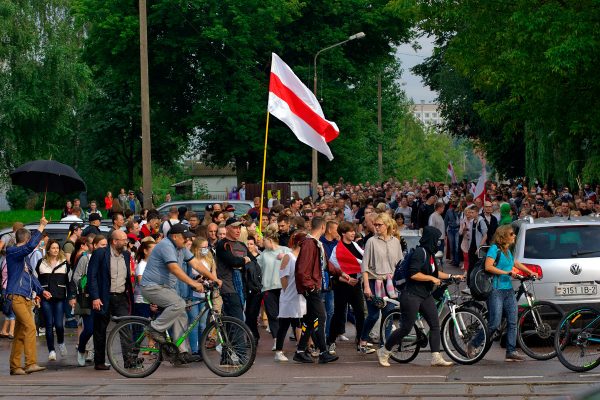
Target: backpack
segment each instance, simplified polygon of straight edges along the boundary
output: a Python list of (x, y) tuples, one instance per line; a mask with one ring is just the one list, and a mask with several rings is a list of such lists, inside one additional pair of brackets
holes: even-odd
[(252, 294), (261, 293), (262, 287), (262, 272), (260, 267), (256, 261), (252, 261), (245, 265), (245, 286), (247, 294)]
[[(473, 267), (469, 271), (467, 282), (469, 289), (474, 300), (481, 301), (486, 301), (493, 289), (493, 283), (494, 275), (485, 271), (485, 257), (479, 259)], [(498, 264), (501, 252), (498, 250), (494, 265)]]
[(408, 271), (411, 261), (416, 249), (412, 248), (403, 259), (399, 261), (395, 267), (393, 278), (393, 283), (397, 290), (401, 291), (404, 287), (409, 277), (408, 275)]

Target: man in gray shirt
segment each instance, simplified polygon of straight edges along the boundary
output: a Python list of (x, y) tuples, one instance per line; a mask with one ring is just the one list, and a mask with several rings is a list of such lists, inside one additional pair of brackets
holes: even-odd
[[(203, 284), (188, 276), (181, 266), (185, 262), (202, 275), (221, 286), (221, 281), (201, 264), (185, 246), (187, 240), (191, 240), (194, 236), (184, 224), (175, 224), (170, 228), (168, 237), (160, 241), (154, 248), (149, 258), (141, 280), (142, 294), (146, 300), (164, 309), (162, 313), (146, 328), (147, 334), (160, 343), (166, 343), (165, 331), (172, 327), (174, 339), (178, 339), (186, 329), (188, 321), (185, 300), (180, 297), (176, 289), (177, 280), (181, 280), (200, 293), (204, 290)], [(188, 345), (184, 340), (179, 348), (182, 355), (180, 361), (185, 362), (194, 361), (189, 353)]]

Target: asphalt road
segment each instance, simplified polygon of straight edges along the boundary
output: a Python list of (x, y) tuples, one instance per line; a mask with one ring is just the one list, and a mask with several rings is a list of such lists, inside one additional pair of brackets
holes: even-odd
[[(519, 363), (504, 363), (504, 351), (497, 343), (483, 360), (472, 366), (429, 367), (430, 355), (429, 350), (422, 351), (411, 364), (393, 364), (388, 369), (378, 365), (375, 354), (363, 355), (357, 353), (352, 342), (338, 342), (339, 361), (327, 365), (274, 362), (270, 335), (263, 329), (255, 364), (244, 376), (236, 378), (221, 378), (215, 375), (200, 362), (178, 368), (165, 363), (150, 377), (142, 379), (126, 379), (114, 371), (95, 371), (91, 365), (84, 367), (77, 366), (75, 350), (76, 335), (74, 330), (67, 330), (68, 357), (48, 363), (45, 337), (38, 337), (38, 362), (48, 367), (47, 371), (25, 376), (9, 376), (8, 360), (11, 342), (7, 339), (0, 339), (0, 398), (87, 399), (118, 398), (181, 398), (276, 399), (280, 398), (309, 399), (358, 399), (381, 398), (434, 399), (490, 398), (506, 400), (519, 399), (534, 399), (579, 398), (575, 395), (591, 390), (596, 392), (596, 399), (600, 399), (600, 370), (586, 373), (575, 373), (568, 370), (557, 360), (541, 361), (529, 360)], [(291, 360), (296, 343), (286, 341), (284, 351)], [(347, 325), (347, 335), (353, 338), (355, 331), (353, 325)]]
[[(441, 398), (456, 399), (461, 398), (548, 399), (567, 396), (588, 390), (594, 385), (600, 385), (600, 372), (574, 373), (563, 367), (557, 360), (504, 363), (504, 350), (495, 346), (484, 360), (473, 366), (429, 367), (430, 353), (425, 350), (411, 364), (393, 364), (388, 368), (379, 367), (375, 355), (360, 355), (349, 342), (338, 343), (339, 361), (327, 365), (287, 363), (274, 363), (271, 349), (272, 342), (265, 331), (261, 340), (255, 364), (248, 373), (238, 378), (221, 378), (213, 374), (200, 362), (178, 368), (165, 363), (150, 377), (143, 379), (125, 379), (114, 371), (95, 371), (92, 366), (78, 367), (76, 363), (74, 331), (70, 331), (67, 340), (69, 356), (54, 362), (48, 362), (44, 337), (38, 338), (38, 356), (40, 364), (48, 366), (47, 371), (26, 376), (10, 376), (8, 365), (10, 340), (0, 339), (0, 398), (80, 398), (93, 399), (122, 397), (135, 398), (157, 398), (168, 397), (272, 399), (293, 397), (299, 399), (326, 398)], [(294, 344), (286, 341), (285, 350), (288, 355), (292, 354)], [(353, 328), (349, 326), (348, 332), (353, 333)]]

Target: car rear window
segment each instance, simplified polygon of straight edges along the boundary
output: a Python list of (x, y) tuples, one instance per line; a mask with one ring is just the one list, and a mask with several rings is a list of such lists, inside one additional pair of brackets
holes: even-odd
[(524, 258), (545, 259), (567, 259), (579, 257), (600, 257), (600, 226), (596, 225), (570, 225), (567, 226), (531, 228), (526, 231), (524, 254)]

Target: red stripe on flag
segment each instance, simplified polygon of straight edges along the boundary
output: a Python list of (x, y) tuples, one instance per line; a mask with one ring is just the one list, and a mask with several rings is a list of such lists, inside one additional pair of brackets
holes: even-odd
[(273, 93), (278, 97), (287, 103), (291, 111), (300, 118), (319, 134), (325, 138), (326, 142), (329, 142), (335, 139), (339, 134), (332, 125), (312, 109), (290, 89), (284, 85), (277, 75), (271, 72), (269, 91)]

